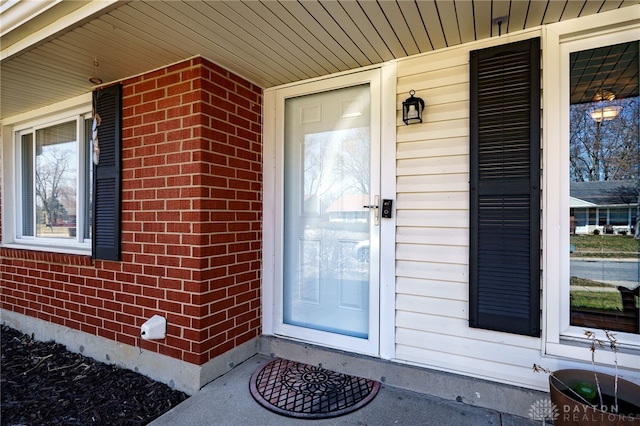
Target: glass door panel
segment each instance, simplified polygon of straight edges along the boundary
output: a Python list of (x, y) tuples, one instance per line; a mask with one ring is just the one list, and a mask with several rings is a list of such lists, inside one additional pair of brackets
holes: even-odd
[(284, 157), (285, 161), (284, 174), (283, 313), (283, 324), (365, 339), (370, 336), (370, 250), (371, 232), (378, 228), (370, 221), (372, 213), (368, 207), (371, 203), (371, 89), (369, 83), (355, 86), (285, 99)]

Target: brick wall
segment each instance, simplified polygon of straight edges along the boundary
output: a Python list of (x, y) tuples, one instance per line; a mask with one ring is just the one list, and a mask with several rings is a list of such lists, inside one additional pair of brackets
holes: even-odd
[[(262, 89), (201, 58), (194, 59), (123, 82), (123, 159), (122, 262), (94, 261), (88, 256), (67, 255), (1, 248), (2, 308), (160, 353), (198, 365), (260, 334), (261, 190), (261, 117)], [(167, 339), (147, 341), (138, 338), (140, 326), (155, 313), (167, 317)]]

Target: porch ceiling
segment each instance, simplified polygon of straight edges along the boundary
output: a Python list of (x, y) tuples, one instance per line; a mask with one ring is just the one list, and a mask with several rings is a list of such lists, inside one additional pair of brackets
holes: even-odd
[[(637, 4), (637, 0), (396, 0), (206, 1), (177, 1), (139, 0), (130, 2), (109, 0), (95, 2), (43, 1), (38, 11), (15, 12), (29, 2), (0, 0), (0, 17), (4, 23), (0, 35), (0, 79), (1, 85), (0, 120), (88, 92), (94, 87), (88, 78), (96, 76), (106, 83), (168, 65), (196, 55), (201, 55), (264, 88), (361, 67), (472, 41), (496, 36), (524, 29)], [(500, 26), (494, 21), (501, 17), (507, 17)]]

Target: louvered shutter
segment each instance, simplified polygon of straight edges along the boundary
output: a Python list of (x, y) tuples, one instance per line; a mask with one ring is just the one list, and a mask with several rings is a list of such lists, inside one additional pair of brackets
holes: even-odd
[(93, 220), (92, 255), (95, 259), (112, 260), (120, 260), (121, 254), (121, 156), (121, 132), (122, 90), (120, 84), (93, 92), (93, 103), (95, 112), (100, 116), (100, 124), (97, 128), (100, 153), (98, 166), (94, 164), (93, 195), (93, 205), (92, 216)]
[(470, 144), (470, 325), (474, 327), (534, 336), (540, 336), (540, 42), (538, 38), (470, 52)]

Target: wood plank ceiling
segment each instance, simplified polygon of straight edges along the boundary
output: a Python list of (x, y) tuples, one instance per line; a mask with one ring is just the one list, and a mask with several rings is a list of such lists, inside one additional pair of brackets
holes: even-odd
[[(85, 19), (69, 23), (50, 36), (24, 47), (16, 48), (36, 32), (26, 23), (1, 32), (0, 44), (2, 51), (0, 70), (1, 95), (0, 120), (88, 92), (94, 87), (88, 78), (97, 76), (105, 83), (135, 75), (198, 55), (202, 56), (265, 88), (365, 66), (512, 32), (545, 24), (589, 15), (636, 4), (636, 0), (375, 0), (223, 1), (176, 1), (139, 0), (128, 2), (117, 2)], [(50, 8), (39, 17), (56, 16), (53, 12), (67, 2), (51, 2)], [(495, 20), (505, 16), (500, 26)], [(90, 5), (78, 2), (75, 7)], [(61, 25), (59, 20), (48, 25)]]

